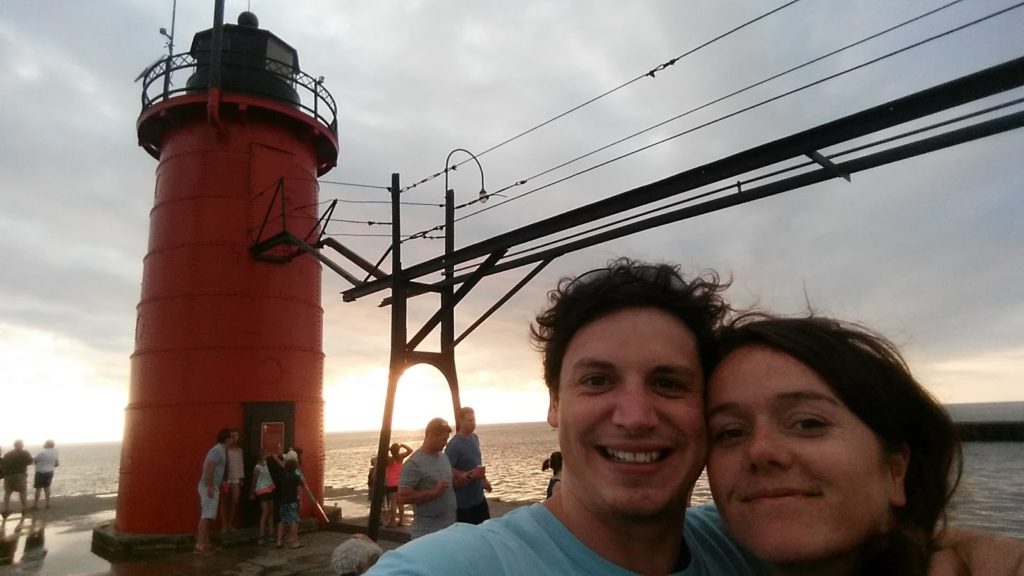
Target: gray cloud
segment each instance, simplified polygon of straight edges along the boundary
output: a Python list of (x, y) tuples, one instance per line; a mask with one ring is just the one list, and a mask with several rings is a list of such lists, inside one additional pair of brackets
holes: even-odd
[[(712, 267), (736, 279), (730, 295), (737, 301), (798, 313), (808, 301), (818, 309), (878, 326), (928, 359), (1024, 347), (1022, 200), (1019, 158), (1024, 157), (1024, 141), (1018, 131), (854, 176), (853, 183), (829, 183), (614, 241), (558, 260), (460, 348), (460, 366), (469, 371), (487, 368), (511, 386), (540, 374), (525, 329), (557, 277), (587, 269), (619, 254), (680, 262), (690, 272)], [(666, 2), (627, 5), (616, 2), (486, 3), (267, 2), (254, 5), (262, 25), (298, 48), (303, 70), (324, 77), (340, 107), (340, 165), (324, 179), (386, 186), (393, 171), (408, 185), (441, 169), (447, 152), (461, 146), (477, 153), (664, 62), (766, 9), (761, 3)], [(0, 8), (0, 130), (0, 177), (5, 185), (0, 237), (4, 250), (0, 283), (0, 322), (57, 333), (119, 357), (130, 355), (156, 163), (137, 146), (133, 127), (140, 108), (136, 74), (165, 51), (158, 27), (170, 27), (168, 7), (141, 2), (106, 0), (86, 3), (5, 2)], [(800, 3), (582, 110), (480, 158), (492, 192), (924, 10), (918, 3)], [(1024, 16), (1016, 13), (723, 122), (458, 223), (457, 242), (462, 246), (1018, 55)], [(661, 128), (506, 193), (515, 195), (883, 53), (998, 6), (985, 3), (965, 5)], [(325, 341), (329, 373), (364, 363), (387, 365), (387, 311), (375, 307), (383, 293), (352, 305), (340, 302), (345, 283), (324, 269)], [(179, 52), (212, 21), (208, 5), (179, 3), (176, 43)], [(485, 281), (465, 303), (459, 322), (463, 328), (519, 277), (511, 274)], [(440, 208), (408, 207), (402, 214), (407, 234), (442, 223)], [(386, 199), (386, 192), (323, 183), (320, 199)], [(479, 181), (475, 166), (467, 164), (449, 178), (460, 202), (475, 197)], [(340, 204), (336, 218), (389, 222), (389, 207)], [(403, 245), (407, 265), (440, 254), (443, 244), (435, 239)], [(384, 252), (388, 239), (338, 237), (371, 261)], [(408, 201), (441, 202), (443, 177), (407, 192)], [(331, 223), (333, 233), (389, 233), (388, 227)], [(246, 5), (228, 2), (228, 22)]]

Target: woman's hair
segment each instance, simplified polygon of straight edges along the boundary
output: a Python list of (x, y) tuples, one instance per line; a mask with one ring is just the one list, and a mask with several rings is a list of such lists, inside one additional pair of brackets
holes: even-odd
[(562, 466), (562, 456), (560, 451), (556, 451), (551, 454), (549, 458), (544, 460), (542, 464), (542, 471), (552, 470), (556, 474), (561, 472)]
[(879, 438), (886, 450), (892, 453), (909, 448), (909, 460), (905, 480), (906, 506), (894, 510), (897, 531), (887, 539), (924, 545), (925, 560), (937, 532), (945, 527), (946, 509), (962, 473), (961, 447), (952, 421), (944, 409), (914, 378), (899, 351), (887, 339), (859, 325), (822, 317), (784, 318), (762, 313), (746, 313), (734, 319), (719, 330), (719, 360), (741, 347), (763, 346), (794, 358), (815, 372), (857, 418), (866, 424)]

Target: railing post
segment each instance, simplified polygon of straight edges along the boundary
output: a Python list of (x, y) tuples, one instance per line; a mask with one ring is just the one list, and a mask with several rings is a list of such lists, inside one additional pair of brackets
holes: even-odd
[(319, 120), (318, 105), (320, 97), (320, 93), (321, 83), (322, 76), (316, 79), (315, 82), (313, 109), (314, 114), (314, 118)]
[(171, 71), (171, 65), (172, 55), (169, 54), (165, 60), (164, 79), (164, 83), (163, 100), (167, 100), (169, 97), (170, 77)]

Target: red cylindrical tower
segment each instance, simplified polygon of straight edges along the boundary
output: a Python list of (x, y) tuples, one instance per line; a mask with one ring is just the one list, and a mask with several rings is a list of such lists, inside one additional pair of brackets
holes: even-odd
[[(242, 429), (248, 478), (262, 441), (303, 447), (303, 470), (318, 499), (322, 497), (324, 449), (323, 442), (321, 269), (317, 260), (307, 255), (280, 253), (276, 263), (256, 259), (251, 247), (283, 230), (302, 238), (317, 234), (317, 177), (334, 167), (338, 153), (334, 102), (320, 82), (299, 71), (296, 51), (272, 34), (259, 28), (254, 16), (244, 12), (237, 25), (215, 26), (196, 35), (190, 52), (161, 61), (146, 75), (142, 111), (137, 126), (140, 145), (159, 160), (147, 255), (145, 259), (121, 460), (115, 530), (129, 534), (180, 534), (194, 531), (199, 517), (198, 480), (203, 459), (221, 427)], [(189, 82), (171, 81), (170, 74), (190, 73)]]

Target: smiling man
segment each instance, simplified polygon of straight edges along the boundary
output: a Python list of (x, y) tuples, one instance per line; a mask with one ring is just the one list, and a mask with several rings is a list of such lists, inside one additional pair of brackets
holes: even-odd
[(562, 282), (549, 296), (549, 305), (531, 329), (534, 341), (543, 356), (544, 374), (550, 397), (548, 423), (557, 428), (563, 460), (562, 489), (542, 503), (520, 508), (476, 527), (460, 523), (385, 554), (371, 573), (436, 574), (622, 574), (632, 572), (651, 574), (755, 574), (751, 560), (728, 539), (716, 514), (705, 508), (687, 510), (688, 497), (705, 463), (707, 444), (703, 410), (705, 368), (714, 360), (713, 330), (728, 309), (719, 295), (723, 287), (714, 275), (686, 282), (672, 266), (620, 261)]
[[(567, 280), (549, 293), (549, 305), (530, 330), (543, 359), (544, 378), (549, 391), (548, 423), (557, 428), (563, 460), (561, 489), (544, 502), (520, 508), (477, 526), (459, 523), (385, 553), (369, 574), (433, 575), (438, 574), (482, 575), (561, 574), (616, 575), (632, 574), (729, 575), (766, 574), (767, 569), (730, 539), (714, 506), (687, 507), (689, 496), (708, 455), (704, 407), (706, 372), (718, 362), (715, 331), (729, 309), (719, 294), (726, 288), (713, 273), (685, 282), (674, 266), (645, 264), (622, 259)], [(945, 576), (954, 574), (1017, 575), (1024, 566), (1024, 546), (1019, 541), (959, 530), (954, 537), (946, 538), (929, 568), (929, 574)]]

